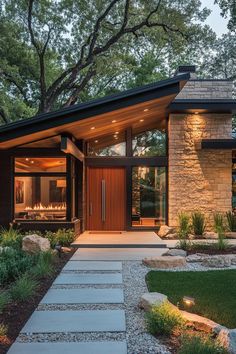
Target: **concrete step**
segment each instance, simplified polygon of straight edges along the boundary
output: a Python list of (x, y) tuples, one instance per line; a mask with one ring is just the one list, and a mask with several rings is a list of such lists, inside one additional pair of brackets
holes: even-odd
[(122, 282), (122, 274), (120, 273), (114, 273), (104, 274), (100, 273), (92, 274), (67, 273), (61, 273), (55, 280), (53, 284), (54, 285), (74, 285), (91, 284), (95, 285), (100, 284), (121, 284)]
[(102, 261), (75, 261), (71, 260), (73, 261), (68, 261), (66, 265), (64, 266), (63, 270), (67, 270), (86, 271), (121, 271), (122, 269), (122, 262)]

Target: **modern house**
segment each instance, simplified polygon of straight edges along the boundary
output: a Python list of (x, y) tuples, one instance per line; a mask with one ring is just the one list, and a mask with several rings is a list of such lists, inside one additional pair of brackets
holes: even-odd
[(236, 101), (232, 97), (232, 82), (228, 80), (200, 80), (196, 78), (195, 66), (181, 66), (173, 78), (74, 106), (54, 112), (39, 115), (32, 118), (1, 126), (0, 133), (0, 225), (7, 227), (10, 222), (25, 230), (42, 229), (46, 230), (67, 227), (74, 227), (77, 233), (81, 230), (131, 230), (156, 229), (162, 224), (176, 225), (179, 211), (202, 210), (211, 223), (213, 212), (225, 212), (232, 209), (232, 195), (236, 198), (236, 186), (234, 171), (234, 151), (236, 142), (232, 137), (232, 115), (236, 110)]

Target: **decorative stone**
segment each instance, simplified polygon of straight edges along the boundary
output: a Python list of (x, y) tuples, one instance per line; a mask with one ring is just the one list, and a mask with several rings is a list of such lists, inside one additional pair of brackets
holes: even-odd
[(236, 239), (236, 232), (228, 232), (224, 235), (226, 235), (226, 238), (232, 239)]
[(183, 317), (188, 323), (188, 325), (192, 326), (197, 330), (203, 331), (209, 333), (214, 333), (218, 334), (221, 330), (223, 327), (217, 323), (207, 318), (185, 311), (180, 311)]
[(176, 233), (171, 233), (169, 234), (164, 238), (169, 239), (178, 239), (178, 234)]
[(221, 345), (225, 347), (231, 354), (236, 354), (236, 329), (232, 329), (222, 328), (218, 335), (217, 339)]
[(150, 311), (153, 305), (160, 305), (165, 302), (167, 301), (167, 296), (163, 294), (157, 292), (153, 292), (151, 293), (147, 293), (143, 294), (141, 298), (138, 306), (146, 311)]
[(46, 238), (44, 238), (35, 234), (31, 234), (33, 235), (28, 235), (23, 238), (22, 243), (22, 249), (27, 252), (32, 253), (36, 253), (42, 251), (46, 251), (50, 250), (50, 243), (48, 239)]
[(217, 239), (218, 237), (218, 233), (214, 232), (206, 232), (203, 234), (203, 238), (208, 239)]
[(230, 267), (231, 265), (231, 257), (227, 255), (216, 255), (214, 256), (210, 256), (206, 258), (202, 261), (202, 265), (207, 267), (218, 268)]
[(144, 264), (149, 267), (154, 268), (164, 269), (180, 267), (185, 267), (186, 265), (186, 261), (185, 257), (175, 256), (159, 256), (161, 257), (145, 258), (143, 260), (143, 264)]
[(167, 235), (175, 233), (174, 232), (174, 228), (170, 227), (166, 225), (162, 225), (159, 230), (158, 235), (158, 236), (162, 237), (166, 237)]
[(188, 239), (191, 240), (196, 239), (194, 238), (198, 237), (193, 234), (188, 234)]
[(192, 263), (198, 262), (202, 262), (204, 259), (210, 257), (208, 256), (210, 255), (201, 253), (198, 253), (189, 255), (186, 257), (186, 261)]
[(177, 256), (186, 257), (187, 253), (185, 250), (179, 249), (170, 249), (162, 256)]

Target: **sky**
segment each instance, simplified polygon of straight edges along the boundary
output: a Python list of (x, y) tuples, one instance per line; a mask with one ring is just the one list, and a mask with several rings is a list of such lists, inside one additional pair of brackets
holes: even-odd
[(206, 7), (212, 10), (212, 11), (209, 17), (207, 18), (206, 23), (216, 32), (217, 36), (221, 36), (222, 34), (227, 32), (227, 19), (224, 19), (220, 14), (220, 9), (218, 5), (216, 4), (214, 4), (214, 0), (202, 0), (202, 7)]

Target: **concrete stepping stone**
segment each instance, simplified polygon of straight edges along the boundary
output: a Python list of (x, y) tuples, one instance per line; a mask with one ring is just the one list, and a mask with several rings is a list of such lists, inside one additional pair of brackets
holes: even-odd
[(88, 288), (86, 289), (49, 289), (49, 290), (42, 300), (40, 304), (103, 304), (101, 303), (108, 304), (117, 304), (124, 303), (124, 295), (122, 289), (98, 289)]
[(17, 342), (13, 344), (7, 354), (65, 354), (63, 353), (76, 354), (127, 354), (127, 347), (126, 342), (118, 342), (112, 341), (114, 342), (71, 342), (67, 343), (61, 342), (54, 343), (50, 342), (46, 343), (19, 343)]
[(121, 262), (103, 261), (74, 261), (72, 256), (71, 261), (68, 261), (66, 265), (64, 266), (63, 270), (69, 270), (88, 271), (121, 271), (122, 269), (122, 264)]
[(35, 311), (30, 318), (21, 331), (21, 333), (57, 333), (62, 332), (66, 333), (71, 332), (103, 332), (107, 331), (112, 332), (122, 332), (126, 330), (125, 315), (124, 310), (87, 310), (83, 311)]
[(61, 273), (55, 280), (53, 284), (56, 285), (70, 285), (74, 284), (75, 285), (88, 284), (92, 284), (96, 285), (99, 284), (121, 284), (122, 282), (122, 274), (118, 273), (108, 274), (83, 274), (71, 273), (73, 274), (67, 273)]

